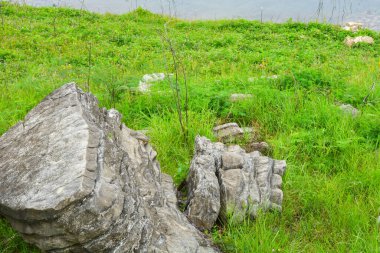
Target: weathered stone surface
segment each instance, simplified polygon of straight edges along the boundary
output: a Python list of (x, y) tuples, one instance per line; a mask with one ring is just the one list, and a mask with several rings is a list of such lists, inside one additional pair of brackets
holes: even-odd
[(253, 97), (252, 94), (231, 94), (230, 99), (231, 102), (235, 102), (240, 101), (251, 99)]
[(342, 104), (338, 107), (342, 110), (343, 113), (353, 116), (351, 117), (355, 117), (359, 115), (360, 113), (360, 111), (356, 108), (349, 104)]
[[(282, 177), (286, 167), (285, 161), (278, 161), (262, 155), (257, 151), (251, 153), (247, 153), (237, 145), (227, 146), (219, 142), (213, 143), (205, 137), (198, 136), (195, 141), (195, 153), (187, 180), (188, 184), (188, 204), (186, 213), (191, 221), (196, 219), (195, 225), (207, 223), (209, 227), (213, 225), (219, 216), (223, 220), (227, 213), (232, 213), (236, 217), (242, 217), (246, 215), (255, 216), (258, 209), (262, 209), (266, 210), (270, 209), (281, 210), (283, 195), (281, 188), (282, 186)], [(220, 205), (220, 210), (214, 209), (210, 210), (211, 202), (214, 202), (216, 207)], [(218, 197), (216, 182), (217, 177), (220, 190), (220, 200)], [(187, 210), (197, 209), (197, 216)]]
[(216, 176), (215, 160), (212, 155), (203, 154), (200, 152), (192, 161), (187, 182), (189, 190), (189, 203), (185, 212), (191, 222), (197, 227), (202, 230), (207, 229), (211, 229), (219, 215), (220, 207), (220, 192), (218, 180)]
[(358, 22), (348, 22), (344, 25), (343, 29), (349, 31), (356, 32), (362, 29), (363, 28), (363, 24)]
[(215, 127), (213, 130), (214, 133), (216, 137), (220, 140), (224, 142), (232, 141), (243, 136), (244, 132), (243, 129), (240, 128), (237, 123), (228, 123)]
[(269, 152), (270, 148), (269, 144), (265, 142), (253, 142), (249, 144), (249, 151), (258, 151), (262, 153), (264, 153), (264, 154)]
[(229, 152), (227, 151), (222, 153), (222, 167), (224, 170), (241, 169), (243, 168), (244, 162), (244, 158), (242, 154), (235, 152)]
[(368, 36), (359, 36), (354, 38), (348, 37), (346, 38), (344, 42), (346, 45), (350, 47), (358, 43), (373, 44), (374, 44), (374, 39), (372, 37)]
[(99, 109), (97, 99), (90, 94), (84, 93), (73, 84), (67, 84), (49, 95), (26, 116), (24, 121), (17, 124), (0, 138), (0, 214), (6, 217), (25, 240), (48, 252), (215, 252), (207, 240), (186, 218), (176, 207), (176, 200), (172, 182), (169, 176), (161, 174), (155, 152), (142, 134), (127, 128), (121, 121), (121, 115), (115, 110)]

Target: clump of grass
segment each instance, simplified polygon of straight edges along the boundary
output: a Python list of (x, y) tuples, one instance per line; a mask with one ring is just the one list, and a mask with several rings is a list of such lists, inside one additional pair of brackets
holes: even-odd
[(26, 252), (35, 253), (40, 252), (38, 249), (25, 243), (19, 234), (17, 233), (12, 229), (11, 228), (9, 223), (2, 219), (0, 219), (0, 253), (21, 252)]
[[(66, 82), (76, 81), (85, 90), (91, 80), (90, 90), (99, 98), (101, 106), (114, 107), (122, 113), (127, 126), (136, 129), (148, 129), (152, 145), (156, 148), (163, 172), (172, 175), (178, 185), (186, 176), (193, 152), (194, 137), (198, 134), (212, 138), (212, 127), (219, 123), (234, 121), (243, 126), (254, 126), (259, 132), (260, 139), (269, 142), (274, 159), (287, 159), (288, 168), (284, 178), (284, 200), (282, 213), (263, 213), (255, 220), (238, 225), (232, 222), (221, 228), (216, 227), (211, 235), (225, 252), (277, 252), (378, 252), (380, 244), (379, 227), (375, 220), (380, 214), (380, 173), (379, 154), (380, 132), (380, 90), (378, 85), (369, 94), (372, 84), (380, 82), (379, 61), (380, 43), (348, 48), (342, 43), (345, 37), (353, 34), (328, 24), (290, 22), (279, 24), (240, 20), (228, 21), (171, 21), (170, 36), (181, 54), (186, 56), (186, 69), (188, 84), (188, 139), (184, 140), (178, 120), (178, 111), (169, 86), (164, 82), (156, 83), (149, 94), (138, 93), (134, 90), (143, 74), (165, 72), (165, 59), (162, 54), (162, 40), (158, 32), (169, 19), (140, 9), (125, 15), (101, 15), (79, 10), (53, 8), (36, 8), (14, 5), (2, 2), (1, 12), (4, 22), (1, 39), (0, 60), (0, 134), (4, 133), (49, 93)], [(0, 247), (3, 252), (30, 252), (34, 249), (26, 245), (4, 220), (0, 220)], [(362, 112), (354, 118), (341, 112), (337, 103), (351, 103)], [(231, 93), (253, 94), (252, 99), (233, 103), (228, 99)], [(380, 41), (379, 33), (363, 29), (359, 34), (372, 36), (376, 41)], [(89, 40), (91, 43), (91, 57), (89, 57)]]
[(213, 138), (212, 131), (213, 125), (215, 121), (215, 117), (208, 111), (205, 110), (201, 113), (189, 112), (189, 122), (188, 135), (187, 139), (183, 134), (179, 124), (177, 115), (174, 113), (167, 112), (163, 114), (153, 116), (150, 120), (149, 136), (150, 136), (158, 155), (158, 159), (161, 164), (161, 168), (164, 173), (174, 176), (175, 182), (178, 185), (186, 178), (194, 148), (194, 140), (197, 135), (206, 136), (209, 138)]

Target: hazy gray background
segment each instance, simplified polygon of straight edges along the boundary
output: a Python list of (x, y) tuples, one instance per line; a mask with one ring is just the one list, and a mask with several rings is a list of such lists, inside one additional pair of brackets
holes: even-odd
[(314, 20), (325, 21), (338, 24), (341, 24), (347, 21), (356, 21), (363, 22), (365, 26), (373, 29), (380, 30), (380, 0), (173, 0), (83, 0), (23, 0), (22, 2), (35, 6), (51, 6), (53, 5), (87, 9), (91, 11), (103, 13), (107, 12), (120, 14), (128, 12), (139, 6), (157, 13), (161, 13), (187, 19), (224, 19), (239, 18), (252, 19), (277, 22), (282, 22), (291, 18), (296, 21), (307, 21)]

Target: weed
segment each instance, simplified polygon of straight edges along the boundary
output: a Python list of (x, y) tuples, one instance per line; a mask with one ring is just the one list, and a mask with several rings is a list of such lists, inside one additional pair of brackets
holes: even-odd
[[(284, 179), (283, 213), (262, 213), (254, 220), (246, 220), (240, 225), (230, 223), (223, 227), (215, 227), (212, 236), (225, 252), (379, 252), (379, 228), (376, 223), (380, 205), (380, 166), (379, 162), (380, 126), (380, 88), (371, 86), (380, 82), (379, 68), (380, 34), (366, 29), (357, 34), (373, 36), (376, 44), (348, 48), (342, 43), (345, 37), (352, 34), (335, 26), (326, 24), (289, 22), (280, 24), (241, 20), (217, 21), (184, 21), (171, 19), (169, 36), (178, 57), (184, 55), (188, 93), (188, 107), (187, 140), (185, 140), (178, 116), (178, 108), (172, 95), (173, 90), (164, 82), (156, 83), (149, 94), (133, 92), (141, 77), (147, 73), (165, 72), (165, 60), (163, 56), (161, 36), (154, 31), (161, 30), (168, 18), (140, 9), (125, 15), (101, 15), (79, 10), (60, 8), (35, 8), (2, 2), (1, 16), (6, 21), (2, 30), (0, 56), (0, 134), (4, 133), (49, 93), (66, 82), (75, 81), (84, 89), (91, 83), (91, 92), (97, 96), (101, 106), (114, 107), (122, 113), (127, 126), (136, 129), (148, 128), (152, 144), (157, 151), (162, 171), (171, 175), (178, 185), (186, 176), (193, 152), (193, 141), (197, 134), (212, 138), (212, 127), (218, 123), (235, 121), (244, 126), (258, 126), (260, 139), (270, 143), (273, 158), (287, 160), (288, 167)], [(36, 250), (24, 243), (2, 218), (0, 224), (0, 252), (32, 252)], [(362, 112), (356, 119), (342, 113), (336, 103), (350, 103)], [(253, 94), (251, 99), (234, 103), (228, 100), (232, 93)], [(181, 77), (179, 83), (184, 114), (185, 91)], [(33, 28), (25, 26), (25, 20), (31, 20)], [(182, 75), (182, 69), (178, 67), (178, 76)]]

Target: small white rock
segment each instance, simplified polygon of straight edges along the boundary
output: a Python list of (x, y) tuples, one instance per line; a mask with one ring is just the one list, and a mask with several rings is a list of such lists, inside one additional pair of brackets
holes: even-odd
[(278, 75), (273, 75), (271, 76), (266, 77), (269, 79), (278, 79)]
[(230, 99), (231, 102), (235, 102), (244, 100), (249, 99), (253, 97), (252, 94), (231, 94)]
[(155, 73), (151, 74), (147, 74), (143, 76), (142, 81), (147, 82), (152, 82), (161, 81), (165, 79), (165, 74), (163, 73)]
[(142, 81), (139, 82), (138, 90), (141, 92), (147, 92), (149, 91), (151, 86), (153, 85)]
[(353, 38), (351, 37), (347, 37), (344, 42), (346, 45), (350, 47), (354, 45), (355, 44), (359, 43), (374, 44), (374, 39), (372, 37), (368, 36), (360, 36)]
[(163, 73), (155, 73), (151, 74), (145, 74), (142, 78), (142, 79), (139, 83), (138, 90), (141, 92), (149, 92), (150, 88), (153, 84), (152, 83), (159, 81), (163, 81), (165, 78), (165, 74)]
[(356, 32), (363, 28), (363, 24), (358, 22), (347, 22), (343, 28), (345, 30), (349, 31)]
[(351, 114), (352, 117), (355, 117), (359, 115), (360, 113), (360, 111), (356, 108), (349, 104), (342, 104), (338, 107), (346, 114)]

